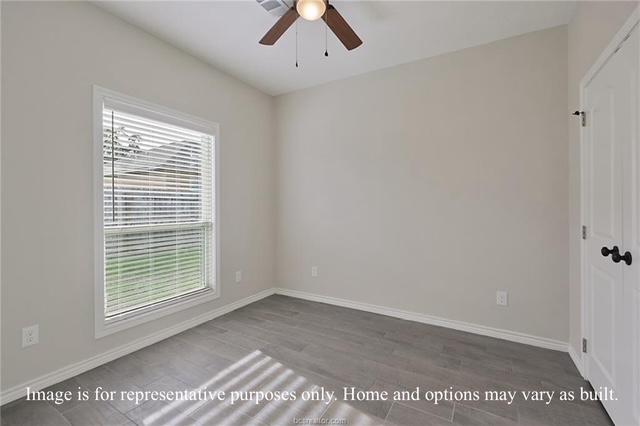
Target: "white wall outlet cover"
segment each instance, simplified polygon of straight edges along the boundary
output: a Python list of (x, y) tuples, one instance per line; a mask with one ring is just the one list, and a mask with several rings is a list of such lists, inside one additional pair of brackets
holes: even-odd
[(503, 290), (500, 290), (496, 292), (496, 304), (502, 306), (508, 306), (508, 292)]
[(22, 348), (29, 346), (39, 343), (39, 326), (38, 324), (27, 327), (22, 328)]
[(240, 283), (242, 280), (242, 271), (240, 270), (235, 272), (235, 281), (236, 283)]
[(317, 277), (318, 275), (318, 267), (316, 266), (312, 266), (311, 269), (311, 276), (313, 277)]

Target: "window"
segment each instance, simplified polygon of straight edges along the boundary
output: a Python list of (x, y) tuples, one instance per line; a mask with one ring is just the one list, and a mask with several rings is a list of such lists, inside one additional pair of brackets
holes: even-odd
[(216, 275), (217, 269), (216, 190), (216, 159), (217, 125), (95, 87), (94, 100), (96, 127), (97, 208), (97, 229), (100, 237), (97, 252), (96, 331), (98, 337), (217, 297)]

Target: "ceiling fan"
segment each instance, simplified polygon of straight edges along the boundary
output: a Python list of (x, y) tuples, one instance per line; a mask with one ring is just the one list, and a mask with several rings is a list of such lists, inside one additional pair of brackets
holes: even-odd
[(306, 20), (313, 21), (322, 18), (328, 26), (347, 49), (352, 50), (360, 46), (363, 42), (336, 9), (333, 5), (329, 4), (329, 0), (296, 0), (293, 5), (271, 28), (264, 36), (259, 43), (263, 45), (273, 45), (300, 16)]

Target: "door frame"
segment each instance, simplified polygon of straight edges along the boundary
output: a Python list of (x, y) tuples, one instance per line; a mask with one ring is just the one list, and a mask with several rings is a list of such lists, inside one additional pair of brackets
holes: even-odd
[[(640, 6), (637, 6), (594, 63), (580, 81), (579, 94), (580, 110), (584, 111), (585, 90), (587, 86), (604, 66), (630, 34), (640, 22)], [(586, 205), (587, 184), (586, 169), (588, 159), (586, 145), (588, 141), (585, 127), (580, 126), (580, 143), (579, 147), (580, 155), (580, 225), (588, 224), (588, 209)], [(581, 316), (580, 320), (581, 330), (581, 338), (587, 337), (590, 331), (588, 327), (586, 288), (586, 271), (587, 265), (586, 240), (580, 238), (580, 298)], [(578, 366), (579, 372), (586, 380), (589, 376), (589, 365), (581, 348), (577, 348)], [(640, 341), (634, 343), (640, 351)], [(571, 230), (576, 233), (580, 230)], [(640, 380), (639, 376), (634, 380)], [(587, 238), (590, 231), (588, 229)], [(635, 30), (640, 31), (640, 28)]]

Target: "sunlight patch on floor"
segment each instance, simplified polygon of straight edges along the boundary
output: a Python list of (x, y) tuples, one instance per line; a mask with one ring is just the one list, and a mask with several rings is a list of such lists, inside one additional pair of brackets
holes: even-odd
[[(143, 420), (145, 425), (160, 425), (188, 423), (194, 420), (199, 423), (209, 424), (213, 422), (222, 422), (230, 424), (243, 423), (252, 418), (270, 423), (291, 423), (294, 417), (319, 419), (332, 404), (340, 403), (334, 400), (329, 405), (324, 401), (311, 401), (302, 399), (302, 392), (316, 390), (320, 387), (281, 363), (260, 351), (256, 350), (213, 376), (201, 384), (197, 389), (213, 392), (226, 391), (226, 400), (186, 401), (180, 400), (169, 403), (164, 407), (146, 416)], [(231, 394), (235, 391), (241, 392), (260, 391), (264, 392), (273, 391), (294, 391), (297, 397), (295, 401), (285, 401), (281, 400), (263, 401), (257, 404), (255, 399), (231, 402)], [(335, 417), (366, 421), (370, 417), (341, 402)], [(178, 391), (185, 389), (174, 389)]]

